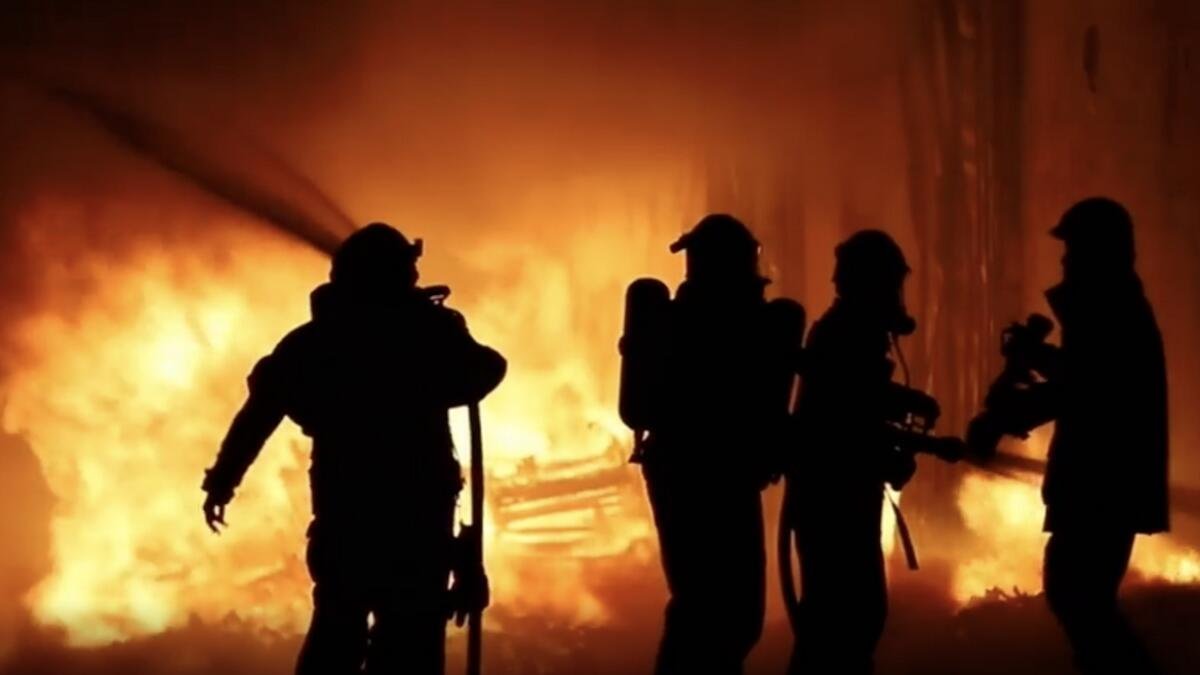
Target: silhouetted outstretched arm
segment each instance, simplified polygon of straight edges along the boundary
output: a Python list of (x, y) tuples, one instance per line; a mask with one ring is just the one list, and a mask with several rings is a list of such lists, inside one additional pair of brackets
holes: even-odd
[(259, 362), (249, 379), (250, 393), (246, 401), (236, 415), (222, 444), (214, 466), (208, 470), (202, 488), (207, 494), (204, 506), (205, 519), (209, 528), (217, 532), (217, 525), (225, 525), (224, 515), (225, 507), (231, 500), (235, 490), (267, 440), (281, 422), (285, 414), (284, 407), (280, 399), (264, 381), (269, 378), (270, 362), (270, 357)]
[(1030, 431), (1055, 419), (1060, 415), (1062, 404), (1061, 384), (1054, 381), (1048, 381), (1017, 389), (998, 391), (990, 397), (989, 406), (994, 406), (1004, 422), (1002, 432), (1024, 438)]

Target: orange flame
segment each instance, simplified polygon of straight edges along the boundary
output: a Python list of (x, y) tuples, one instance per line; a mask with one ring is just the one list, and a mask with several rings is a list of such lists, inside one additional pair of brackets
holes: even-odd
[[(72, 645), (100, 645), (183, 625), (193, 617), (214, 622), (231, 613), (264, 630), (292, 634), (304, 630), (310, 609), (302, 542), (309, 516), (307, 439), (289, 422), (276, 433), (251, 471), (230, 512), (231, 528), (220, 538), (209, 535), (201, 520), (199, 481), (245, 392), (244, 376), (286, 331), (308, 318), (306, 291), (324, 278), (327, 263), (309, 250), (227, 223), (213, 224), (188, 247), (147, 242), (118, 257), (98, 253), (47, 271), (48, 299), (13, 327), (19, 361), (8, 377), (10, 401), (5, 426), (27, 433), (59, 502), (52, 524), (54, 569), (27, 598), (34, 616), (43, 624), (64, 628)], [(510, 357), (511, 376), (483, 406), (489, 468), (494, 481), (518, 480), (526, 470), (608, 471), (616, 484), (641, 496), (637, 473), (622, 466), (627, 433), (616, 417), (617, 341), (624, 285), (636, 277), (651, 274), (671, 280), (677, 264), (663, 249), (694, 209), (683, 200), (655, 213), (593, 206), (630, 203), (632, 197), (582, 183), (576, 192), (593, 196), (587, 208), (554, 208), (556, 229), (542, 241), (498, 236), (474, 241), (448, 266), (433, 241), (425, 278), (458, 282), (452, 304), (464, 311), (475, 334)], [(581, 562), (589, 556), (621, 556), (628, 562), (653, 558), (653, 529), (644, 511), (608, 512), (585, 503), (551, 514), (549, 523), (587, 532), (588, 547), (535, 556), (512, 545), (493, 520), (485, 524), (495, 603), (512, 614), (548, 613), (580, 624), (611, 620), (607, 599), (590, 588)], [(995, 587), (1032, 592), (1040, 589), (1041, 503), (1035, 486), (972, 474), (960, 485), (959, 508), (977, 543), (958, 559), (952, 592), (964, 604)], [(1132, 565), (1140, 575), (1182, 582), (1200, 581), (1200, 554), (1161, 537), (1140, 539)], [(30, 213), (21, 227), (64, 228), (80, 215), (68, 208), (43, 207)], [(884, 545), (894, 550), (892, 513), (884, 503)], [(465, 421), (457, 413), (452, 421), (456, 439), (465, 440)], [(1044, 454), (1044, 433), (1025, 450)]]
[[(1005, 593), (1033, 594), (1041, 591), (1043, 551), (1048, 535), (1042, 532), (1044, 509), (1038, 485), (1004, 478), (974, 474), (965, 476), (958, 493), (958, 505), (966, 525), (976, 538), (974, 550), (958, 562), (951, 591), (959, 603), (966, 604), (995, 590)], [(1200, 552), (1173, 541), (1168, 534), (1137, 537), (1130, 567), (1133, 576), (1176, 583), (1195, 583), (1200, 581)], [(1053, 428), (1041, 428), (1026, 443), (1014, 444), (1016, 450), (1028, 456), (1045, 456)]]
[[(212, 622), (232, 613), (267, 631), (301, 632), (308, 621), (310, 584), (303, 560), (303, 534), (309, 518), (307, 440), (289, 421), (271, 438), (230, 508), (230, 530), (216, 538), (201, 523), (199, 482), (245, 392), (244, 379), (251, 365), (291, 328), (307, 319), (307, 291), (324, 278), (327, 263), (309, 251), (250, 230), (212, 229), (188, 248), (146, 244), (119, 258), (91, 255), (50, 278), (51, 298), (14, 328), (21, 365), (10, 376), (7, 426), (27, 433), (59, 502), (52, 524), (53, 570), (27, 598), (38, 622), (64, 628), (72, 645), (102, 645), (179, 626), (193, 617)], [(489, 472), (503, 477), (522, 463), (610, 456), (628, 435), (616, 415), (616, 344), (624, 283), (652, 272), (669, 279), (676, 265), (664, 248), (682, 221), (652, 226), (649, 214), (586, 212), (549, 243), (523, 245), (484, 240), (462, 254), (462, 265), (473, 272), (450, 303), (465, 312), (475, 336), (505, 352), (513, 365), (508, 379), (483, 407)], [(593, 594), (572, 556), (528, 557), (508, 555), (493, 525), (485, 522), (495, 603), (519, 614), (542, 610), (578, 623), (606, 620), (605, 602)], [(642, 514), (600, 528), (586, 509), (569, 517), (604, 540), (604, 549), (625, 554), (653, 530)], [(78, 214), (67, 208), (42, 207), (22, 226), (50, 228), (68, 225)], [(465, 421), (456, 413), (451, 423), (460, 447), (465, 447)], [(533, 567), (541, 571), (535, 588), (521, 582)], [(639, 491), (640, 483), (631, 470), (625, 479)], [(619, 219), (629, 227), (614, 227), (604, 219)]]

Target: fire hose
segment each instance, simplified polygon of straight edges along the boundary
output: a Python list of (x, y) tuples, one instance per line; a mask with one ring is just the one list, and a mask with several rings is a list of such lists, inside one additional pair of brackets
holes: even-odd
[[(794, 630), (801, 629), (802, 603), (796, 588), (796, 571), (792, 554), (794, 541), (800, 535), (788, 515), (794, 504), (793, 491), (785, 486), (777, 542), (777, 557), (782, 595), (789, 622)], [(1006, 452), (996, 452), (992, 457), (985, 459), (969, 456), (962, 459), (974, 469), (1000, 477), (1035, 485), (1039, 476), (1044, 475), (1047, 464), (1045, 460)], [(1176, 511), (1200, 519), (1200, 488), (1173, 483), (1170, 487), (1170, 503)], [(911, 569), (915, 569), (915, 551), (910, 551), (911, 537), (906, 534), (907, 528), (897, 508), (897, 529), (906, 545), (905, 551)]]
[[(795, 563), (793, 552), (801, 534), (790, 515), (795, 507), (795, 488), (785, 484), (781, 513), (777, 534), (776, 551), (779, 570), (781, 592), (785, 609), (793, 631), (802, 630), (802, 602), (797, 588)], [(993, 457), (986, 461), (970, 457), (963, 458), (968, 464), (977, 469), (1007, 478), (1031, 482), (1027, 478), (1044, 472), (1046, 463), (1042, 460), (997, 451)], [(912, 570), (919, 569), (915, 546), (906, 521), (892, 492), (885, 488), (885, 499), (893, 510), (898, 535), (904, 551), (908, 568)], [(1200, 514), (1200, 489), (1191, 489), (1190, 501), (1196, 513)], [(1172, 496), (1177, 496), (1173, 489)]]
[[(795, 507), (794, 500), (794, 489), (785, 484), (780, 517), (777, 533), (776, 552), (780, 578), (780, 588), (789, 622), (794, 631), (800, 630), (801, 614), (802, 610), (801, 601), (796, 585), (796, 573), (793, 552), (801, 534), (796, 524), (789, 516)], [(897, 531), (905, 556), (908, 568), (912, 570), (920, 569), (914, 542), (907, 524), (896, 498), (890, 490), (885, 488), (885, 498), (894, 515)]]
[[(473, 562), (483, 565), (483, 517), (484, 481), (481, 414), (478, 403), (472, 403), (468, 406), (470, 437), (471, 527), (469, 531), (470, 540), (467, 542)], [(467, 675), (479, 675), (481, 671), (482, 643), (482, 607), (474, 607), (470, 612), (468, 618)]]

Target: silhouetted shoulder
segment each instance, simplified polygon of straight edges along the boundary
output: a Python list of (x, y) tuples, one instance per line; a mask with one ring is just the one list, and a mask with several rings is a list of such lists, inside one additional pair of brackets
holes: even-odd
[(273, 350), (272, 355), (285, 359), (306, 351), (312, 349), (314, 344), (317, 340), (318, 327), (310, 321), (295, 328), (284, 336)]
[(828, 313), (813, 323), (806, 340), (806, 345), (810, 347), (823, 345), (829, 341), (832, 336), (839, 332), (836, 326), (833, 325), (837, 322), (831, 320)]
[(431, 318), (435, 323), (435, 327), (448, 332), (469, 335), (468, 325), (464, 315), (460, 312), (444, 305), (432, 305)]
[(311, 321), (294, 329), (281, 340), (270, 354), (260, 359), (253, 367), (247, 379), (247, 384), (252, 395), (282, 399), (293, 386), (302, 363), (309, 360), (317, 341), (317, 329)]
[(446, 361), (447, 369), (442, 371), (447, 391), (446, 403), (451, 407), (479, 401), (498, 386), (507, 373), (507, 361), (498, 351), (477, 342), (468, 330), (466, 321), (462, 314), (450, 308), (440, 305), (435, 307), (433, 336)]

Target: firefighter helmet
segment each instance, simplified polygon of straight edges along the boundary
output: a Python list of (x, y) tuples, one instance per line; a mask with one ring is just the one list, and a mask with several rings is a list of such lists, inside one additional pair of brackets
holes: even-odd
[(835, 264), (834, 281), (839, 293), (844, 294), (862, 291), (889, 290), (899, 287), (911, 271), (901, 249), (889, 234), (876, 230), (864, 230), (854, 234), (835, 248)]
[(1132, 219), (1128, 211), (1119, 203), (1106, 197), (1092, 197), (1076, 203), (1064, 213), (1059, 222), (1051, 231), (1052, 236), (1062, 240), (1071, 251), (1082, 253), (1093, 259), (1114, 263), (1132, 264), (1134, 257), (1134, 243)]
[(416, 262), (423, 252), (423, 244), (419, 238), (412, 242), (398, 230), (384, 223), (376, 222), (368, 225), (354, 232), (339, 246), (333, 257), (330, 278), (334, 283), (346, 285), (392, 285), (388, 282), (399, 282), (410, 286), (416, 284)]
[(760, 279), (758, 265), (761, 246), (745, 224), (728, 214), (710, 214), (702, 219), (689, 231), (684, 234), (669, 247), (672, 253), (685, 251), (687, 258), (687, 278), (692, 279), (699, 277), (730, 277), (749, 276)]

